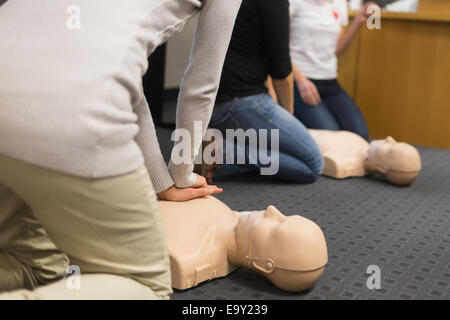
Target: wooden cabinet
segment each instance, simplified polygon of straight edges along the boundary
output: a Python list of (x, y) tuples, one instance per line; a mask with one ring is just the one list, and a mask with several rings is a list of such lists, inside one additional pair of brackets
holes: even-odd
[[(441, 12), (396, 13), (382, 12), (381, 30), (370, 30), (363, 27), (348, 50), (339, 59), (339, 80), (343, 86), (359, 105), (367, 120), (372, 138), (383, 138), (390, 135), (399, 140), (415, 144), (450, 149), (450, 8)], [(450, 0), (444, 0), (449, 4)]]

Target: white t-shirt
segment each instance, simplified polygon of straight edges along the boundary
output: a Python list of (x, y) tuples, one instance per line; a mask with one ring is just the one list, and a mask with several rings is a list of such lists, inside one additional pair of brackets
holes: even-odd
[(346, 0), (290, 0), (290, 47), (292, 60), (301, 73), (309, 78), (316, 79), (337, 79), (337, 58), (335, 54), (338, 38), (342, 26), (348, 25), (348, 10)]

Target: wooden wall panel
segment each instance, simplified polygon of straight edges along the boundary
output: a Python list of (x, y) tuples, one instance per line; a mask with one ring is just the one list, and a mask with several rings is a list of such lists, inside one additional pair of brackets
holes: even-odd
[[(391, 135), (399, 140), (416, 144), (450, 149), (450, 22), (418, 21), (403, 19), (383, 19), (380, 31), (363, 28), (353, 52), (347, 53), (340, 58), (340, 81), (353, 97), (366, 117), (372, 138), (382, 138)], [(355, 79), (350, 79), (353, 73)]]
[(450, 14), (450, 1), (448, 0), (419, 0), (418, 9), (419, 12), (430, 12), (437, 13), (441, 12), (446, 11)]
[(357, 34), (351, 44), (343, 54), (339, 57), (338, 62), (338, 75), (339, 81), (341, 85), (352, 98), (354, 98), (356, 93), (356, 80), (359, 55), (359, 50), (360, 34)]
[[(450, 24), (441, 23), (436, 26), (436, 38), (437, 36), (435, 54), (436, 70), (433, 77), (432, 82), (433, 93), (431, 97), (430, 105), (434, 107), (430, 115), (430, 124), (427, 130), (427, 141), (431, 141), (427, 144), (439, 146), (450, 149)], [(437, 143), (434, 143), (435, 139)]]

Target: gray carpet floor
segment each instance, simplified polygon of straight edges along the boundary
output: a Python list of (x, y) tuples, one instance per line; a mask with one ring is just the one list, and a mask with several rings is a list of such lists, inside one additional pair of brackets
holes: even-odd
[[(321, 177), (315, 183), (304, 185), (288, 183), (271, 178), (252, 175), (215, 180), (225, 191), (217, 197), (234, 210), (261, 210), (272, 204), (285, 214), (298, 214), (313, 220), (323, 229), (328, 244), (329, 260), (324, 273), (314, 288), (304, 293), (286, 293), (276, 288), (262, 276), (250, 270), (240, 268), (227, 277), (207, 282), (186, 291), (175, 291), (171, 299), (450, 299), (450, 151), (419, 147), (423, 163), (422, 173), (411, 187), (397, 187), (380, 180), (368, 177), (337, 180)], [(371, 265), (378, 265), (381, 271), (381, 289), (371, 290), (367, 288), (367, 268)], [(168, 158), (170, 151), (169, 130), (159, 128), (158, 133), (164, 156)]]

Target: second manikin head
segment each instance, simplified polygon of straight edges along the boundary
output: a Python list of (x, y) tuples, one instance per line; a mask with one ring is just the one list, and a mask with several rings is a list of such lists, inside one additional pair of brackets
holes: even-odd
[(416, 148), (409, 144), (396, 142), (391, 136), (382, 140), (372, 140), (365, 165), (368, 170), (383, 175), (387, 180), (396, 185), (408, 185), (412, 183), (418, 175), (421, 169), (421, 160), (420, 155)]
[(264, 211), (247, 213), (241, 216), (236, 231), (236, 237), (239, 254), (243, 265), (257, 271), (267, 277), (277, 287), (286, 291), (301, 291), (311, 288), (320, 277), (327, 262), (327, 246), (322, 230), (313, 222), (300, 216), (285, 216), (274, 207), (270, 206)]

